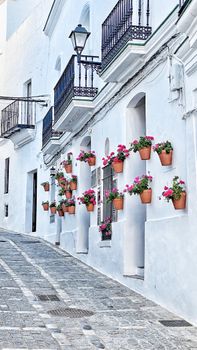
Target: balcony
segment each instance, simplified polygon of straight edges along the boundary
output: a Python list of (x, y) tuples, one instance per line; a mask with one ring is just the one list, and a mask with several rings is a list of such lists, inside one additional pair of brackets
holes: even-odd
[(192, 0), (179, 0), (179, 9), (180, 7), (179, 12), (179, 16), (183, 15), (182, 14), (185, 10), (189, 4), (189, 2), (190, 4)]
[(179, 17), (177, 23), (177, 27), (179, 32), (183, 33), (187, 36), (189, 45), (190, 47), (191, 48), (196, 50), (197, 46), (197, 0), (180, 0), (179, 3), (180, 8), (179, 11)]
[[(93, 104), (92, 100), (97, 95), (98, 89), (94, 85), (94, 75), (95, 73), (91, 65), (85, 64), (78, 64), (76, 55), (73, 55), (70, 60), (61, 77), (56, 85), (54, 89), (54, 129), (57, 131), (66, 131), (70, 132), (74, 131), (82, 125), (87, 119), (89, 114), (93, 109)], [(98, 56), (88, 56), (82, 55), (81, 58), (84, 61), (93, 61), (98, 60)]]
[(43, 154), (47, 154), (54, 155), (57, 151), (59, 148), (60, 142), (59, 140), (62, 133), (54, 131), (53, 128), (53, 107), (51, 107), (47, 113), (43, 120), (42, 140), (42, 148)]
[(35, 138), (35, 132), (36, 110), (36, 103), (31, 101), (20, 101), (16, 100), (1, 111), (1, 137), (5, 138), (9, 138), (14, 143), (16, 147), (20, 147), (27, 143), (31, 141)]
[(127, 67), (135, 64), (136, 58), (143, 56), (144, 50), (142, 46), (136, 45), (144, 41), (151, 35), (152, 29), (150, 25), (150, 7), (149, 0), (127, 0), (119, 0), (102, 25), (102, 70), (101, 74), (103, 79), (108, 82), (114, 82), (116, 81), (121, 82), (123, 79), (123, 73)]

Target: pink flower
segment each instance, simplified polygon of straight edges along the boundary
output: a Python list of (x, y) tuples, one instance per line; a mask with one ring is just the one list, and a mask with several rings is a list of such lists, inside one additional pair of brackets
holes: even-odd
[(154, 137), (152, 136), (147, 136), (145, 137), (148, 141), (149, 140), (153, 141), (154, 139)]
[(182, 180), (180, 180), (179, 182), (180, 184), (184, 184), (186, 183)]
[(166, 186), (165, 185), (164, 190), (168, 190), (168, 187)]
[(169, 197), (173, 195), (173, 190), (169, 189), (167, 191), (163, 192), (163, 196), (165, 197)]
[(136, 144), (138, 144), (138, 140), (135, 140), (131, 143), (135, 145)]

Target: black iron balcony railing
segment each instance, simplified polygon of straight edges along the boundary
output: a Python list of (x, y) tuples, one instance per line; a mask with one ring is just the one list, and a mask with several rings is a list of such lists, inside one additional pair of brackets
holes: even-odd
[(119, 0), (102, 25), (102, 70), (112, 61), (117, 54), (125, 45), (129, 41), (134, 39), (145, 40), (151, 35), (152, 29), (150, 26), (150, 0)]
[(189, 2), (190, 4), (192, 0), (179, 0), (179, 9), (180, 7), (179, 11), (179, 15), (181, 15), (189, 4)]
[(36, 114), (36, 103), (31, 101), (14, 101), (1, 111), (1, 136), (5, 137), (10, 135), (16, 131), (17, 130), (27, 128), (35, 128)]
[(51, 107), (47, 113), (43, 120), (42, 140), (42, 147), (44, 147), (53, 137), (58, 138), (60, 137), (62, 133), (61, 132), (57, 132), (53, 130), (53, 107)]
[[(93, 97), (98, 93), (98, 89), (94, 87), (94, 75), (95, 73), (92, 66), (84, 63), (77, 63), (77, 56), (73, 55), (70, 60), (54, 89), (54, 121), (57, 121), (68, 106), (74, 97)], [(81, 59), (84, 61), (90, 61), (94, 62), (99, 57), (95, 56), (91, 56), (81, 55)]]

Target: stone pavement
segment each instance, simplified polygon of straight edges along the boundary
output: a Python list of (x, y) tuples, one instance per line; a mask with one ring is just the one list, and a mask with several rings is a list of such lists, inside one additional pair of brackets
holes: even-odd
[(192, 350), (197, 349), (197, 330), (194, 326), (182, 327), (167, 327), (161, 324), (159, 320), (180, 320), (179, 318), (159, 306), (90, 268), (64, 252), (39, 239), (24, 235), (0, 232), (0, 349), (34, 349), (47, 350), (51, 349), (78, 350), (95, 350), (99, 349), (114, 350), (168, 350), (187, 349)]

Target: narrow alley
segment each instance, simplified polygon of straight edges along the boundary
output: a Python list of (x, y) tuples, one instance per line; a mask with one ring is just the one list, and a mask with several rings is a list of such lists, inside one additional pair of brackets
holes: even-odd
[(81, 350), (99, 349), (114, 350), (134, 350), (143, 349), (150, 350), (197, 349), (197, 331), (195, 327), (152, 302), (135, 293), (116, 282), (90, 268), (66, 253), (41, 240), (30, 236), (12, 233), (0, 232), (0, 349), (35, 349), (46, 350), (50, 349)]

